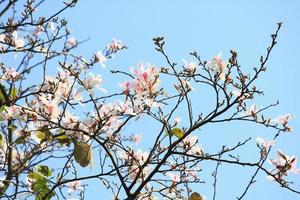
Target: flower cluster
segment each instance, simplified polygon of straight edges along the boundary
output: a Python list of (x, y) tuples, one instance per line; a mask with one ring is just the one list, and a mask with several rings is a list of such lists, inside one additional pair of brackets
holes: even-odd
[(155, 67), (149, 64), (146, 65), (142, 63), (140, 63), (137, 69), (132, 68), (131, 71), (134, 77), (133, 81), (128, 81), (120, 84), (121, 88), (122, 88), (123, 92), (126, 96), (127, 101), (129, 101), (128, 97), (131, 98), (132, 103), (134, 112), (137, 113), (144, 112), (145, 108), (158, 107), (159, 105), (155, 100), (155, 99), (158, 94), (158, 90), (157, 90), (159, 83), (159, 74), (158, 70), (155, 69)]
[(281, 181), (285, 175), (286, 177), (290, 172), (298, 174), (300, 173), (300, 169), (296, 167), (297, 162), (297, 158), (294, 156), (289, 157), (288, 155), (283, 153), (282, 151), (278, 150), (277, 153), (277, 158), (275, 159), (271, 159), (270, 158), (269, 163), (275, 167), (275, 169), (271, 170), (271, 174), (272, 172), (274, 177), (270, 177), (270, 179), (274, 179), (275, 176), (277, 180), (277, 181)]
[(141, 151), (141, 149), (139, 149), (135, 151), (132, 150), (128, 152), (123, 152), (121, 156), (124, 160), (130, 167), (128, 168), (129, 176), (132, 180), (136, 179), (136, 178), (138, 175), (139, 174), (138, 180), (141, 181), (146, 177), (150, 168), (147, 166), (143, 167), (143, 166), (148, 158), (150, 153)]
[(225, 81), (225, 76), (227, 71), (226, 66), (227, 66), (227, 62), (222, 60), (221, 58), (221, 54), (220, 52), (217, 56), (213, 57), (213, 59), (207, 62), (207, 67), (211, 70), (215, 72), (217, 74), (215, 74), (218, 80), (219, 79)]
[(203, 149), (197, 144), (198, 142), (198, 137), (194, 135), (189, 135), (178, 145), (182, 148), (189, 154), (196, 155), (203, 155)]

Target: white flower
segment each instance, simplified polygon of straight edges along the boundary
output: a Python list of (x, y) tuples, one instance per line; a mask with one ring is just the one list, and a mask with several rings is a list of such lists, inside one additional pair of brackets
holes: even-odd
[(256, 104), (252, 104), (250, 108), (246, 110), (244, 114), (247, 116), (251, 116), (255, 118), (259, 108), (258, 107)]
[(70, 48), (71, 47), (75, 47), (77, 45), (77, 41), (76, 38), (72, 37), (70, 38), (69, 38), (67, 42)]
[(106, 92), (106, 90), (105, 89), (101, 87), (101, 85), (103, 82), (102, 78), (99, 74), (95, 76), (93, 73), (89, 73), (89, 76), (84, 79), (83, 82), (85, 88), (91, 92), (91, 90), (95, 87), (102, 91), (102, 92)]
[(186, 60), (182, 59), (180, 59), (184, 62), (185, 66), (184, 66), (188, 73), (190, 74), (194, 74), (195, 73), (197, 64), (194, 62), (187, 62)]
[(50, 28), (53, 33), (56, 29), (56, 24), (54, 22), (50, 22), (49, 25)]
[(100, 63), (103, 68), (107, 67), (105, 65), (105, 63), (107, 60), (105, 56), (106, 55), (103, 55), (101, 51), (98, 51), (95, 55), (96, 60)]

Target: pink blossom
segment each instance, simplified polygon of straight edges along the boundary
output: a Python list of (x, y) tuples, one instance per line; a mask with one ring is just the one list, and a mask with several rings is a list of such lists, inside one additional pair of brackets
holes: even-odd
[(72, 113), (67, 110), (65, 112), (65, 116), (63, 117), (61, 122), (62, 126), (66, 127), (67, 128), (74, 128), (74, 126), (76, 126), (78, 122), (78, 117), (76, 116)]
[(183, 94), (190, 91), (194, 90), (194, 89), (191, 85), (189, 81), (181, 79), (179, 83), (175, 84), (174, 85), (175, 89), (179, 92)]
[(190, 74), (194, 74), (195, 73), (197, 64), (194, 62), (187, 62), (186, 60), (182, 59), (180, 59), (184, 62), (185, 66), (184, 66), (186, 71)]
[(179, 145), (184, 149), (188, 152), (187, 153), (195, 155), (202, 155), (203, 153), (203, 149), (197, 144), (198, 140), (198, 136), (188, 135)]
[(139, 144), (141, 142), (142, 136), (139, 134), (134, 134), (133, 137), (132, 141), (136, 144)]
[(35, 36), (39, 36), (44, 29), (43, 26), (39, 25), (38, 25), (34, 31), (33, 33)]
[(76, 181), (69, 182), (68, 185), (69, 189), (68, 190), (68, 194), (70, 194), (78, 190), (84, 190), (83, 186), (81, 185), (81, 181), (79, 180), (74, 180)]
[(16, 106), (17, 105), (13, 105), (9, 107), (5, 107), (4, 112), (3, 110), (0, 114), (0, 118), (7, 119), (12, 119), (19, 118), (20, 116), (20, 107)]
[(289, 120), (293, 118), (293, 116), (289, 113), (285, 114), (287, 115), (281, 115), (276, 119), (274, 121), (283, 125), (284, 126), (286, 126)]
[(95, 76), (93, 73), (89, 73), (89, 76), (88, 76), (82, 81), (84, 86), (87, 90), (93, 94), (92, 91), (93, 88), (95, 87), (99, 89), (101, 91), (106, 93), (107, 91), (103, 88), (101, 86), (103, 82), (103, 81), (100, 75), (99, 74)]
[(49, 96), (41, 96), (43, 95), (39, 96), (40, 105), (43, 109), (45, 113), (46, 114), (51, 117), (51, 120), (53, 120), (57, 118), (59, 116), (60, 112), (58, 105), (60, 102), (61, 101), (57, 98), (58, 99), (54, 99)]
[(180, 182), (180, 176), (171, 172), (167, 172), (166, 174), (170, 177), (173, 183), (177, 183)]
[(262, 138), (258, 137), (257, 139), (257, 143), (261, 146), (267, 149), (268, 149), (272, 146), (275, 145), (276, 141), (274, 140), (265, 140)]
[(279, 180), (281, 180), (283, 176), (287, 176), (290, 172), (298, 174), (300, 173), (300, 169), (296, 167), (297, 162), (297, 158), (294, 156), (289, 157), (289, 156), (283, 153), (282, 151), (278, 150), (277, 153), (278, 154), (276, 159), (270, 159), (269, 162), (271, 165), (275, 166), (275, 170), (274, 168), (271, 172), (275, 172), (275, 174)]
[(114, 53), (122, 49), (124, 45), (122, 43), (120, 40), (113, 39), (111, 43), (107, 45), (107, 47), (109, 50), (110, 51)]
[(140, 63), (138, 69), (131, 69), (132, 74), (134, 74), (135, 78), (135, 83), (133, 84), (135, 92), (138, 93), (147, 92), (150, 94), (154, 94), (159, 83), (159, 75), (157, 70), (152, 65), (148, 64), (146, 66), (142, 63)]
[(208, 64), (213, 70), (222, 71), (223, 71), (225, 66), (226, 66), (227, 63), (221, 59), (221, 55), (222, 55), (220, 52), (219, 54), (213, 57), (213, 59), (208, 62)]
[(138, 151), (134, 151), (134, 157), (141, 165), (144, 164), (144, 163), (147, 159), (149, 155), (149, 153), (147, 152), (142, 152), (141, 149), (136, 150)]
[(128, 102), (126, 102), (118, 101), (119, 104), (116, 108), (117, 110), (123, 114), (125, 114), (135, 116), (136, 114), (132, 108), (131, 104)]
[(181, 121), (182, 120), (178, 117), (176, 117), (174, 121), (175, 121), (175, 125), (173, 126), (177, 126)]
[(6, 68), (5, 70), (4, 77), (3, 75), (4, 80), (8, 80), (13, 81), (18, 80), (20, 77), (20, 73), (17, 72), (15, 68)]
[(15, 32), (12, 32), (12, 37), (14, 44), (15, 48), (18, 49), (23, 47), (24, 46), (24, 42), (23, 38), (19, 37), (17, 31), (13, 31)]
[(6, 45), (2, 43), (6, 43), (5, 42), (6, 35), (4, 34), (0, 34), (0, 50), (4, 51), (3, 50), (5, 49)]
[(123, 93), (126, 95), (128, 95), (130, 90), (135, 88), (135, 86), (134, 82), (127, 81), (125, 82), (124, 82), (120, 84), (119, 84), (122, 89), (123, 89)]
[(133, 181), (137, 176), (139, 172), (140, 174), (138, 180), (139, 181), (144, 181), (142, 180), (146, 177), (147, 173), (148, 175), (149, 167), (144, 167), (143, 169), (139, 166), (141, 165), (134, 164), (133, 165), (129, 167), (129, 179), (130, 177)]
[(74, 89), (73, 90), (73, 96), (74, 100), (79, 101), (77, 102), (82, 102), (83, 101), (83, 97), (80, 90)]
[(258, 106), (256, 104), (252, 104), (250, 108), (245, 111), (245, 115), (247, 116), (251, 116), (255, 118), (256, 116), (257, 111), (258, 113)]
[(198, 177), (198, 171), (201, 170), (197, 167), (190, 169), (186, 169), (185, 172), (187, 177), (185, 178), (188, 179), (197, 179)]

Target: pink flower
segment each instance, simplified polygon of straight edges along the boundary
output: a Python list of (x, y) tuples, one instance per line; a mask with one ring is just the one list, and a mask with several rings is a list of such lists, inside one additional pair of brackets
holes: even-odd
[(211, 61), (215, 66), (217, 70), (222, 71), (223, 71), (223, 70), (227, 63), (221, 59), (221, 53), (220, 53), (214, 57), (213, 58)]
[(180, 182), (180, 176), (171, 172), (167, 172), (166, 174), (170, 177), (173, 183), (177, 183)]
[(203, 149), (197, 144), (198, 140), (198, 137), (197, 136), (189, 135), (179, 144), (185, 151), (186, 149), (187, 153), (195, 155), (202, 155), (203, 153)]
[(139, 144), (141, 142), (142, 136), (139, 134), (134, 134), (133, 137), (132, 141), (136, 144)]
[(207, 64), (208, 68), (214, 71), (215, 71), (218, 76), (220, 80), (225, 80), (225, 74), (227, 62), (223, 61), (221, 58), (221, 54), (220, 52), (217, 56), (213, 57), (213, 59), (207, 62)]
[(185, 170), (186, 176), (186, 180), (192, 179), (193, 180), (197, 179), (198, 177), (198, 172), (201, 170), (197, 167), (191, 169), (187, 169)]
[(19, 118), (20, 116), (20, 107), (16, 106), (17, 105), (13, 105), (9, 107), (5, 107), (5, 109), (1, 112), (0, 113), (0, 118), (7, 119), (12, 119)]
[(67, 128), (74, 128), (74, 126), (76, 126), (78, 122), (78, 117), (77, 117), (72, 113), (67, 110), (65, 112), (65, 116), (63, 117), (61, 122), (62, 126), (66, 127)]
[(6, 80), (14, 81), (19, 79), (20, 77), (20, 73), (17, 72), (15, 68), (6, 68), (5, 71), (3, 78)]
[(183, 94), (187, 92), (189, 92), (195, 89), (191, 86), (191, 85), (189, 81), (181, 79), (179, 83), (175, 84), (174, 85), (175, 89), (179, 92)]
[(149, 155), (149, 153), (147, 152), (142, 152), (141, 149), (138, 149), (138, 150), (134, 152), (134, 157), (141, 165), (144, 164), (144, 163), (147, 159)]
[(274, 140), (265, 140), (262, 138), (258, 137), (257, 139), (257, 143), (261, 146), (267, 149), (268, 149), (276, 143), (276, 141)]
[(181, 121), (182, 120), (178, 117), (176, 117), (174, 121), (175, 121), (175, 125), (173, 126), (177, 126)]
[(24, 42), (23, 38), (19, 37), (18, 38), (18, 34), (17, 31), (13, 31), (15, 32), (12, 32), (12, 35), (13, 39), (12, 37), (14, 44), (15, 48), (18, 49), (23, 47), (24, 46)]
[(73, 96), (74, 100), (79, 101), (77, 102), (82, 102), (83, 101), (83, 97), (80, 90), (74, 89), (73, 90)]
[(285, 114), (287, 115), (281, 115), (276, 119), (274, 121), (283, 125), (284, 126), (286, 126), (289, 120), (293, 118), (293, 116), (289, 113)]
[(86, 89), (92, 94), (93, 94), (92, 89), (95, 87), (99, 89), (101, 91), (105, 93), (108, 92), (103, 88), (101, 86), (103, 82), (102, 78), (99, 74), (95, 76), (93, 73), (89, 73), (89, 76), (88, 76), (82, 81), (85, 88)]
[(137, 114), (133, 111), (132, 107), (129, 102), (123, 102), (119, 100), (118, 103), (119, 105), (115, 108), (120, 112), (122, 113), (120, 114), (125, 114), (134, 116)]
[(124, 46), (120, 40), (113, 39), (111, 43), (108, 45), (107, 46), (107, 47), (109, 50), (110, 51), (114, 53), (115, 53), (123, 48), (123, 46)]
[(145, 167), (142, 169), (141, 170), (140, 165), (133, 164), (133, 165), (129, 167), (129, 179), (130, 177), (133, 181), (135, 179), (138, 174), (139, 173), (140, 173), (139, 176), (138, 181), (144, 181), (142, 180), (146, 177), (147, 173), (148, 175), (149, 167)]
[(126, 81), (126, 82), (119, 84), (122, 89), (123, 89), (123, 93), (126, 95), (128, 95), (130, 91), (130, 90), (135, 88), (135, 84), (134, 83), (130, 81)]
[(194, 62), (187, 62), (186, 60), (182, 59), (180, 59), (184, 62), (185, 66), (184, 67), (186, 71), (190, 74), (194, 74), (195, 73), (197, 64)]
[(84, 190), (84, 189), (81, 184), (81, 181), (77, 180), (75, 181), (69, 182), (68, 185), (69, 189), (68, 190), (68, 194), (70, 194), (78, 190)]
[(275, 174), (273, 175), (277, 176), (278, 180), (281, 180), (283, 176), (287, 176), (290, 172), (298, 174), (300, 173), (300, 169), (296, 167), (297, 162), (297, 158), (294, 156), (289, 157), (289, 156), (283, 153), (282, 151), (278, 150), (277, 153), (278, 154), (277, 159), (270, 159), (269, 162), (271, 165), (275, 166), (275, 170), (274, 168), (271, 172), (275, 172)]
[(245, 111), (245, 115), (248, 116), (253, 116), (251, 117), (255, 118), (258, 111), (258, 106), (256, 104), (252, 104), (250, 108)]
[(131, 89), (134, 89), (136, 93), (149, 92), (147, 93), (152, 94), (156, 92), (156, 89), (159, 83), (159, 74), (157, 70), (152, 65), (148, 64), (145, 67), (145, 64), (141, 63), (140, 62), (138, 69), (131, 69), (132, 74), (135, 76), (134, 84), (131, 86), (134, 86), (135, 87)]

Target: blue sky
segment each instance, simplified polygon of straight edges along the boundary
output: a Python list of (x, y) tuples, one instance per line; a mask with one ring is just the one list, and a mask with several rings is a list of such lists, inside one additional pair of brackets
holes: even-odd
[[(74, 52), (88, 57), (105, 46), (113, 37), (122, 40), (129, 48), (107, 63), (107, 69), (121, 68), (125, 70), (141, 61), (149, 62), (157, 66), (165, 65), (163, 58), (154, 49), (152, 38), (159, 36), (164, 36), (166, 41), (166, 50), (174, 62), (180, 63), (180, 59), (192, 60), (188, 53), (196, 50), (203, 59), (209, 59), (221, 51), (224, 58), (228, 57), (230, 48), (238, 51), (240, 64), (250, 72), (253, 67), (258, 66), (260, 56), (266, 52), (266, 48), (270, 43), (270, 35), (276, 28), (276, 23), (282, 21), (283, 27), (279, 34), (278, 43), (271, 55), (268, 65), (268, 70), (257, 83), (257, 87), (265, 91), (265, 96), (259, 97), (255, 103), (264, 106), (279, 100), (281, 105), (268, 111), (269, 116), (276, 118), (279, 114), (292, 113), (296, 118), (291, 122), (294, 132), (283, 135), (275, 147), (283, 150), (288, 154), (300, 156), (300, 125), (299, 121), (300, 113), (299, 105), (300, 99), (298, 77), (300, 73), (299, 64), (300, 26), (300, 1), (283, 1), (265, 0), (247, 1), (229, 0), (225, 1), (179, 0), (154, 0), (150, 1), (140, 0), (107, 1), (101, 0), (86, 1), (81, 0), (76, 7), (65, 12), (63, 16), (68, 20), (72, 35), (79, 40), (90, 39)], [(254, 141), (257, 136), (271, 139), (275, 132), (269, 129), (244, 123), (232, 123), (228, 124), (221, 124), (205, 127), (196, 133), (204, 150), (213, 153), (219, 150), (223, 144), (233, 145), (240, 141), (249, 137), (253, 137), (253, 142), (241, 150), (241, 156), (245, 159), (255, 159), (258, 152)], [(235, 199), (243, 190), (251, 176), (250, 169), (243, 169), (225, 165), (221, 165), (217, 199)], [(299, 196), (279, 187), (276, 183), (267, 180), (261, 172), (245, 199), (282, 199), (297, 200)], [(215, 165), (203, 163), (203, 169), (208, 171), (201, 176), (207, 181), (206, 185), (197, 185), (193, 189), (205, 194), (208, 199), (212, 199), (212, 179), (209, 175)], [(99, 185), (91, 185), (87, 190), (87, 199), (99, 199), (99, 196), (94, 196), (95, 190), (101, 192), (103, 199), (110, 199), (106, 189)], [(204, 91), (195, 91), (195, 97), (201, 101), (194, 101), (197, 108), (208, 106), (209, 102)], [(151, 133), (144, 131), (143, 127), (148, 125), (140, 123), (134, 126), (136, 131), (142, 133), (145, 139), (154, 137)], [(118, 82), (118, 77), (106, 79), (105, 87), (109, 89)], [(300, 189), (300, 176), (292, 175), (290, 180), (294, 181), (295, 187)], [(54, 0), (52, 5), (40, 12), (48, 12), (56, 7)], [(99, 73), (108, 73), (99, 68)], [(179, 113), (180, 117), (184, 119), (184, 113)], [(275, 156), (276, 152), (272, 151), (271, 155)], [(267, 163), (266, 168), (272, 168)]]

